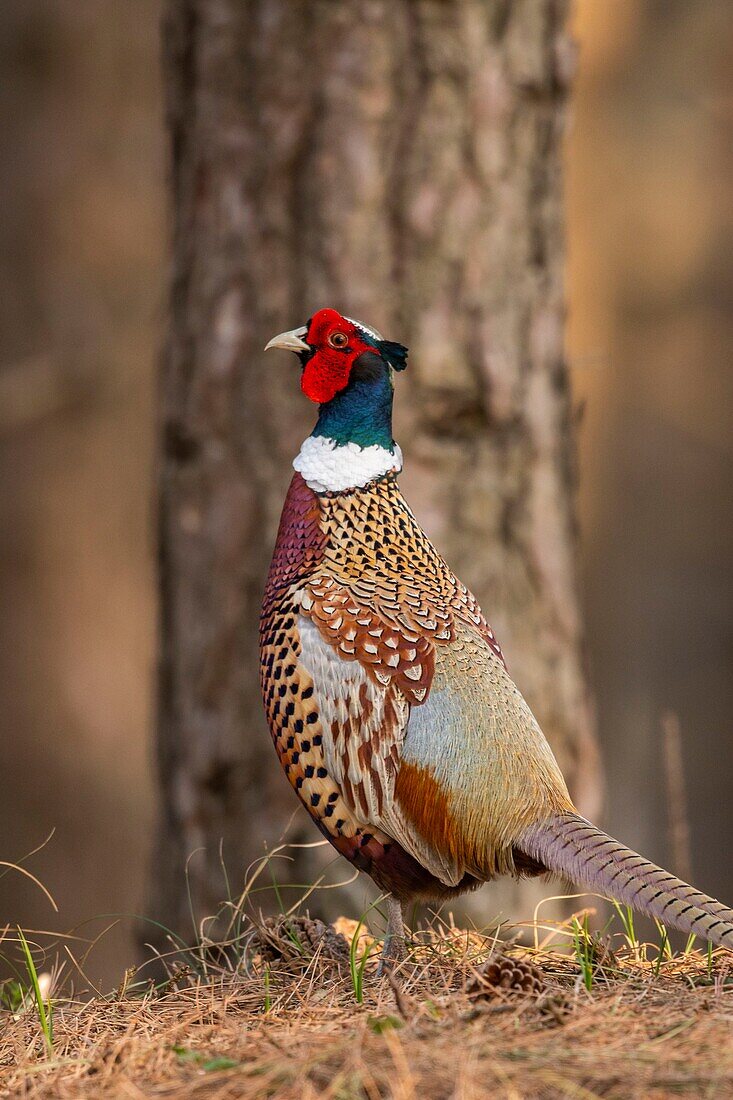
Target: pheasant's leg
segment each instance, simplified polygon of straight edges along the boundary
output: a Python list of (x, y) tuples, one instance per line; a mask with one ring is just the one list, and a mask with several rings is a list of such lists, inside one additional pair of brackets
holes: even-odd
[(390, 894), (386, 899), (388, 918), (387, 928), (377, 974), (381, 976), (390, 971), (404, 959), (406, 951), (405, 945), (403, 908), (402, 904), (397, 898)]

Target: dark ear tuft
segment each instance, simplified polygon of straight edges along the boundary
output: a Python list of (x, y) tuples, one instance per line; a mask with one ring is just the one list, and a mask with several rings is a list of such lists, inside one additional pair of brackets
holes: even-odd
[(399, 343), (386, 340), (383, 340), (378, 343), (379, 350), (383, 358), (387, 360), (394, 370), (401, 371), (405, 369), (407, 365), (408, 348)]

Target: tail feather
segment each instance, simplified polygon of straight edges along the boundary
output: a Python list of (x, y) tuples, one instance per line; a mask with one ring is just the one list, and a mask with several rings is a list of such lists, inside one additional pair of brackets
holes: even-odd
[(701, 892), (624, 846), (578, 815), (562, 814), (530, 827), (516, 843), (519, 849), (551, 871), (657, 919), (666, 926), (697, 935), (713, 943), (733, 950), (733, 910)]

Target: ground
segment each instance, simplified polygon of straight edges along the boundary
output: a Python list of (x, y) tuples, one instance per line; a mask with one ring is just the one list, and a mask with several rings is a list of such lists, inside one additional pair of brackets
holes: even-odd
[(114, 994), (89, 996), (69, 989), (51, 992), (51, 1018), (46, 1005), (50, 976), (42, 975), (35, 995), (31, 968), (27, 983), (6, 983), (0, 1018), (0, 1096), (36, 1098), (257, 1098), (358, 1100), (492, 1097), (503, 1100), (566, 1097), (582, 1100), (597, 1098), (733, 1097), (733, 956), (724, 951), (672, 953), (637, 943), (628, 933), (600, 940), (586, 933), (582, 920), (532, 931), (528, 947), (436, 923), (415, 934), (407, 962), (393, 975), (378, 978), (375, 958), (379, 947), (359, 924), (341, 919), (334, 928), (303, 916), (237, 922), (237, 952), (224, 952), (209, 945), (172, 953), (164, 977), (155, 984), (130, 970)]

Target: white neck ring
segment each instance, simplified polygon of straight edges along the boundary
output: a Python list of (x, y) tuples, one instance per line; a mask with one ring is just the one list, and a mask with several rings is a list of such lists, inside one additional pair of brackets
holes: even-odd
[(304, 442), (293, 463), (294, 469), (301, 474), (309, 487), (316, 493), (337, 492), (365, 486), (371, 481), (390, 472), (398, 473), (402, 468), (402, 454), (398, 444), (391, 450), (375, 444), (364, 448), (353, 442), (341, 444), (330, 438), (310, 435)]

